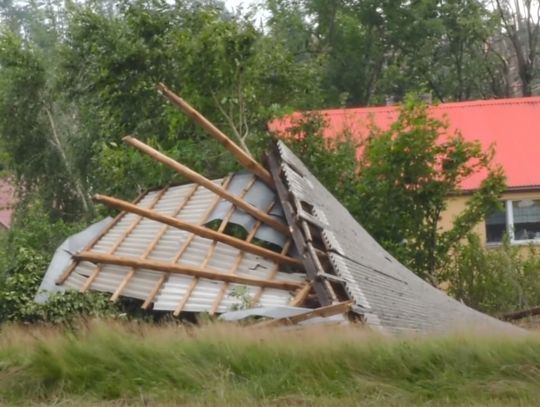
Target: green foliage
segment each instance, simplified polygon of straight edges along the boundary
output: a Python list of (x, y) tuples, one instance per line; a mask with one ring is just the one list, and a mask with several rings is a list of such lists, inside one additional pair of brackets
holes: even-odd
[[(398, 119), (387, 132), (371, 125), (370, 134), (362, 143), (360, 161), (355, 160), (358, 146), (353, 143), (352, 135), (345, 134), (339, 139), (328, 141), (323, 138), (325, 123), (321, 118), (313, 115), (305, 117), (293, 128), (290, 142), (305, 162), (336, 197), (341, 200), (353, 215), (387, 250), (422, 277), (433, 284), (437, 284), (437, 271), (445, 264), (452, 249), (489, 213), (498, 206), (500, 193), (505, 189), (505, 179), (501, 169), (492, 165), (493, 150), (483, 151), (479, 143), (466, 141), (459, 133), (449, 134), (447, 123), (429, 116), (427, 105), (411, 95), (401, 107)], [(465, 209), (456, 219), (452, 228), (445, 231), (440, 230), (440, 216), (445, 209), (448, 197), (459, 191), (461, 183), (470, 176), (479, 173), (485, 173), (485, 178), (480, 188), (474, 192)]]
[(345, 133), (334, 138), (325, 138), (324, 133), (327, 123), (322, 115), (315, 113), (309, 113), (302, 116), (294, 122), (289, 130), (290, 134), (286, 140), (300, 157), (306, 165), (329, 190), (334, 195), (350, 210), (357, 204), (358, 175), (358, 166), (356, 157), (357, 146), (351, 134)]
[(52, 294), (46, 304), (37, 304), (34, 299), (48, 263), (47, 259), (37, 252), (20, 246), (15, 254), (15, 265), (7, 271), (7, 275), (0, 281), (0, 322), (10, 321), (15, 322), (33, 322), (70, 323), (82, 316), (95, 317), (111, 316), (119, 313), (117, 308), (111, 304), (105, 295), (98, 293), (81, 294), (75, 291)]
[(416, 338), (393, 340), (369, 334), (363, 331), (338, 328), (282, 332), (219, 325), (187, 330), (177, 327), (106, 324), (85, 326), (80, 332), (28, 331), (9, 327), (0, 333), (0, 397), (5, 403), (22, 405), (59, 403), (73, 405), (117, 404), (259, 406), (309, 405), (326, 406), (382, 405), (389, 406), (482, 406), (535, 405), (540, 395), (539, 381), (540, 341), (537, 335), (514, 338), (495, 335)]
[[(353, 209), (368, 231), (397, 257), (421, 276), (435, 283), (436, 273), (446, 261), (450, 250), (464, 238), (468, 232), (499, 204), (499, 196), (505, 188), (505, 178), (501, 168), (492, 165), (493, 149), (483, 151), (479, 142), (465, 141), (459, 132), (449, 133), (447, 123), (430, 117), (427, 106), (411, 95), (401, 107), (399, 117), (387, 132), (373, 127), (364, 147), (359, 170), (358, 207)], [(480, 188), (474, 192), (464, 211), (459, 214), (450, 230), (441, 231), (439, 222), (449, 196), (459, 191), (463, 181), (477, 173), (486, 174)]]
[(233, 288), (229, 294), (229, 297), (231, 297), (238, 301), (238, 302), (234, 304), (230, 307), (232, 311), (249, 309), (257, 306), (257, 303), (254, 299), (249, 293), (247, 286), (238, 286)]
[(452, 255), (451, 261), (445, 266), (444, 276), (448, 281), (450, 294), (474, 308), (485, 312), (497, 314), (534, 307), (540, 304), (540, 254), (533, 245), (524, 252), (523, 247), (511, 246), (507, 238), (500, 247), (486, 249), (481, 243), (477, 235), (469, 234), (466, 244), (458, 245)]

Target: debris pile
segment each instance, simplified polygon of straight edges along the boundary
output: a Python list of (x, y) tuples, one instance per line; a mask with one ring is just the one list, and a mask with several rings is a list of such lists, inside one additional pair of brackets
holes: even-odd
[[(171, 312), (175, 315), (204, 312), (231, 320), (254, 316), (275, 318), (265, 324), (360, 321), (386, 333), (437, 332), (471, 326), (510, 331), (519, 329), (465, 306), (420, 279), (385, 251), (320, 183), (282, 141), (274, 141), (267, 152), (264, 166), (258, 163), (186, 102), (161, 84), (159, 90), (233, 154), (246, 170), (215, 180), (210, 180), (132, 137), (126, 137), (124, 141), (185, 177), (193, 183), (147, 191), (131, 203), (112, 197), (96, 195), (94, 200), (122, 211), (113, 219), (107, 219), (68, 239), (58, 250), (45, 276), (37, 300), (46, 302), (46, 292), (73, 288), (82, 292), (93, 290), (111, 293), (112, 302), (123, 296), (141, 300), (142, 308)], [(239, 307), (248, 309), (230, 312)]]

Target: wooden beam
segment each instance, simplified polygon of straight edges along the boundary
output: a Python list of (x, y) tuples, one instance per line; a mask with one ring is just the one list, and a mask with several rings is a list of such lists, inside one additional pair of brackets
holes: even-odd
[[(219, 292), (215, 298), (209, 313), (212, 317), (216, 313), (218, 308), (221, 303), (229, 285), (228, 283), (224, 283)], [(237, 270), (244, 257), (245, 252), (242, 251), (238, 253), (233, 264), (227, 273), (234, 274)], [(261, 225), (259, 220), (254, 226), (248, 235), (246, 239), (247, 242), (251, 242)], [(272, 202), (267, 211), (267, 212), (271, 210), (274, 205), (274, 202)]]
[[(116, 225), (125, 214), (126, 213), (121, 212), (113, 219), (109, 225), (108, 225), (85, 246), (83, 250), (85, 251), (89, 250), (107, 233)], [(56, 280), (55, 284), (60, 285), (64, 283), (69, 277), (73, 272), (79, 263), (77, 260), (73, 260), (69, 267), (65, 270), (63, 274)], [(137, 197), (133, 202), (137, 203), (145, 196), (147, 192), (143, 192), (137, 196)]]
[(281, 159), (275, 146), (274, 151), (267, 156), (268, 164), (276, 186), (276, 190), (288, 224), (291, 230), (291, 235), (297, 250), (302, 258), (305, 269), (308, 279), (312, 284), (320, 304), (324, 306), (332, 304), (332, 298), (325, 284), (318, 275), (319, 271), (315, 262), (308, 249), (308, 245), (298, 224), (295, 210), (289, 200), (289, 192), (282, 178)]
[[(152, 291), (146, 299), (142, 306), (143, 309), (147, 309), (163, 285), (168, 280), (170, 273), (166, 273), (161, 276), (158, 282)], [(190, 245), (195, 236), (194, 234), (190, 234), (176, 253), (171, 263), (177, 263), (178, 261)], [(202, 216), (199, 223), (201, 224), (205, 223), (210, 215), (218, 205), (220, 200), (219, 196), (215, 196), (212, 202)], [(231, 174), (222, 180), (222, 185), (225, 189), (232, 179)], [(198, 184), (194, 184), (194, 188), (190, 197), (190, 198), (200, 186)], [(182, 205), (179, 211), (173, 216), (176, 217), (180, 212), (180, 210), (186, 205)], [(184, 203), (187, 204), (188, 200)]]
[[(114, 254), (119, 247), (140, 223), (144, 217), (137, 216), (135, 220), (127, 227), (117, 239), (111, 248), (107, 252), (107, 254)], [(102, 265), (98, 265), (88, 277), (84, 284), (79, 291), (84, 294), (91, 286), (99, 274), (102, 270)], [(154, 197), (148, 207), (150, 209), (154, 208), (164, 194), (169, 188), (165, 188), (161, 190), (156, 192)], [(125, 215), (125, 212), (121, 213)]]
[(164, 84), (160, 83), (158, 89), (169, 101), (178, 107), (195, 122), (204, 129), (219, 142), (247, 169), (255, 174), (268, 185), (273, 188), (273, 182), (269, 172), (261, 165), (256, 161), (245, 151), (236, 144), (200, 113), (183, 99), (167, 88)]
[(285, 235), (289, 235), (289, 231), (288, 227), (274, 218), (242, 199), (223, 188), (210, 180), (171, 158), (165, 155), (137, 139), (127, 135), (123, 140), (134, 147), (158, 161), (166, 165), (193, 182), (197, 183), (218, 195), (224, 199), (230, 202), (237, 207), (242, 209), (255, 218), (267, 224)]
[[(270, 271), (270, 272), (267, 278), (271, 280), (275, 278), (275, 277), (279, 271), (279, 264), (275, 264)], [(289, 238), (284, 244), (282, 248), (281, 254), (287, 254), (289, 250), (292, 243), (292, 240)], [(253, 303), (257, 304), (262, 296), (264, 291), (264, 287), (260, 287), (258, 291), (253, 298)]]
[(306, 283), (304, 287), (301, 288), (293, 299), (289, 304), (289, 306), (292, 306), (299, 307), (303, 305), (305, 301), (312, 289), (312, 284), (310, 283)]
[[(169, 273), (165, 273), (160, 276), (158, 281), (150, 293), (145, 300), (141, 308), (143, 309), (147, 309), (153, 301), (155, 297), (163, 285), (168, 279)], [(174, 217), (178, 216), (182, 210), (189, 202), (199, 187), (199, 184), (194, 184), (186, 197), (175, 209), (172, 215)], [(179, 252), (175, 257), (173, 261), (175, 263), (180, 256), (185, 250), (193, 238), (194, 234), (190, 234), (186, 241), (182, 246)], [(230, 177), (226, 177), (223, 182), (224, 184), (229, 182)], [(170, 226), (164, 225), (161, 227), (166, 229)], [(206, 214), (204, 218), (205, 220), (207, 215)]]
[(527, 309), (509, 313), (506, 313), (501, 316), (501, 319), (508, 321), (514, 320), (518, 320), (524, 318), (536, 315), (540, 315), (540, 307), (535, 307), (533, 308)]
[(173, 264), (165, 262), (128, 256), (121, 256), (90, 252), (83, 252), (74, 256), (79, 260), (96, 263), (109, 264), (128, 267), (143, 268), (154, 270), (193, 276), (213, 280), (223, 281), (240, 284), (260, 286), (285, 290), (295, 290), (301, 287), (302, 283), (290, 280), (268, 280), (246, 276), (232, 275), (206, 268), (183, 264)]
[[(193, 291), (198, 283), (199, 279), (195, 277), (192, 280), (182, 299), (175, 309), (173, 313), (174, 316), (179, 316), (191, 296)], [(231, 206), (221, 221), (217, 232), (223, 233), (235, 210), (234, 206)], [(201, 267), (205, 268), (216, 250), (216, 241), (213, 241), (208, 250), (207, 255), (201, 265)], [(244, 188), (241, 193), (240, 197), (244, 197), (249, 191), (256, 181), (256, 177), (254, 175), (251, 180)], [(243, 257), (244, 251), (240, 251), (237, 257)], [(247, 242), (252, 241), (248, 235)], [(224, 287), (226, 287), (228, 283), (224, 283)], [(213, 315), (212, 310), (209, 315)], [(260, 220), (256, 223), (260, 224)]]
[(188, 223), (167, 215), (163, 215), (158, 212), (137, 206), (125, 201), (115, 198), (99, 195), (95, 195), (94, 200), (107, 205), (113, 207), (145, 217), (195, 234), (201, 237), (218, 241), (236, 248), (242, 250), (271, 259), (277, 262), (297, 265), (302, 263), (297, 259), (286, 256), (256, 245), (246, 242), (242, 240), (213, 230), (205, 227)]
[(354, 301), (350, 300), (318, 308), (294, 316), (266, 321), (256, 324), (259, 327), (270, 327), (282, 325), (293, 325), (310, 319), (316, 317), (328, 317), (350, 311), (350, 310)]

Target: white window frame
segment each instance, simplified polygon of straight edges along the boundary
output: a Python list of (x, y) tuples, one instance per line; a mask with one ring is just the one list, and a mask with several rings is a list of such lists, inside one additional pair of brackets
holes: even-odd
[[(540, 238), (529, 239), (525, 240), (516, 240), (515, 237), (513, 210), (513, 202), (517, 202), (518, 200), (506, 199), (508, 200), (504, 200), (505, 204), (506, 214), (506, 231), (512, 245), (526, 245), (535, 244), (540, 245)], [(502, 242), (490, 242), (485, 244), (489, 246), (498, 246), (502, 244)], [(538, 201), (540, 198), (532, 199), (533, 200)]]

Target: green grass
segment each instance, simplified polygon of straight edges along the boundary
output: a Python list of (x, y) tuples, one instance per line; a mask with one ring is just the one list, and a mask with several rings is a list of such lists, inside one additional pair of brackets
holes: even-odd
[(147, 325), (94, 322), (70, 332), (49, 328), (4, 327), (0, 331), (0, 405), (98, 405), (113, 406), (136, 405), (218, 405), (340, 406), (382, 405), (386, 406), (441, 405), (483, 406), (536, 405), (540, 402), (540, 335), (534, 334), (520, 338), (500, 337), (492, 335), (456, 335), (448, 337), (389, 339), (358, 329), (316, 329), (297, 331), (274, 331), (217, 324), (191, 329), (173, 326), (152, 327)]

